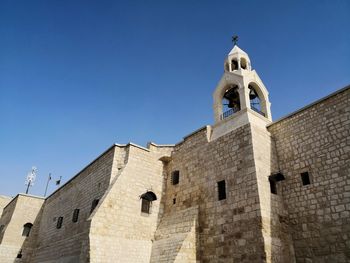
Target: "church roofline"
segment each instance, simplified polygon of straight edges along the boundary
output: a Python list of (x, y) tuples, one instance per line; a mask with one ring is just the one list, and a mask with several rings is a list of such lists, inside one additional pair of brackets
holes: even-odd
[(18, 193), (15, 197), (11, 198), (13, 197), (7, 197), (12, 200), (8, 201), (10, 202), (2, 209), (5, 210), (14, 200), (18, 199), (19, 196), (27, 197), (32, 198), (40, 199), (45, 200), (45, 198), (40, 196), (33, 195), (21, 193)]
[(185, 140), (194, 135), (197, 133), (202, 132), (200, 131), (204, 130), (208, 128), (208, 125), (206, 125), (202, 127), (198, 129), (197, 129), (189, 134), (183, 137), (183, 139), (179, 142), (174, 145), (175, 146), (177, 146), (183, 143), (184, 141), (185, 143)]
[(147, 146), (152, 145), (156, 147), (173, 147), (176, 145), (174, 144), (160, 144), (160, 145), (153, 142), (148, 142)]
[(149, 152), (150, 151), (149, 149), (139, 145), (135, 144), (131, 142), (130, 142), (126, 144), (113, 144), (116, 146), (122, 148), (126, 147), (133, 146), (135, 147)]
[(62, 189), (72, 181), (76, 178), (86, 169), (90, 166), (105, 154), (115, 147), (124, 147), (130, 144), (122, 145), (118, 144), (114, 144), (108, 148), (103, 152), (99, 155), (92, 161), (88, 164), (82, 169), (80, 170), (71, 178), (60, 187), (53, 192), (48, 196), (45, 199), (47, 200), (48, 199), (56, 193)]
[(28, 197), (32, 198), (45, 199), (44, 197), (35, 195), (28, 194), (22, 193), (18, 193), (16, 197), (20, 195), (21, 196)]
[[(130, 142), (126, 144), (118, 144), (116, 143), (111, 146), (104, 151), (99, 155), (92, 161), (86, 165), (83, 169), (80, 170), (71, 178), (60, 187), (53, 192), (48, 196), (46, 198), (42, 197), (47, 200), (57, 192), (64, 188), (67, 185), (76, 178), (86, 169), (90, 166), (105, 154), (115, 147), (124, 148), (131, 146), (141, 149), (145, 151), (150, 152), (150, 149), (144, 147), (131, 142)], [(158, 145), (152, 142), (148, 144), (151, 144), (157, 147), (172, 147), (176, 145)]]
[(350, 89), (350, 85), (348, 85), (328, 95), (313, 102), (285, 116), (278, 119), (267, 125), (267, 127), (270, 127), (295, 115), (320, 103), (332, 97), (349, 89)]

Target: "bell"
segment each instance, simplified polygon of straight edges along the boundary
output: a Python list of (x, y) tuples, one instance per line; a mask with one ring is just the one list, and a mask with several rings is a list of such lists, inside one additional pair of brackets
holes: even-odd
[(230, 100), (228, 106), (230, 108), (234, 108), (235, 109), (239, 107), (238, 104), (239, 106), (239, 100), (232, 99), (234, 100)]
[(256, 98), (257, 97), (258, 97), (254, 89), (251, 89), (249, 95), (250, 100), (252, 100)]
[(228, 105), (228, 108), (234, 108), (235, 107), (235, 103), (232, 101), (230, 101)]

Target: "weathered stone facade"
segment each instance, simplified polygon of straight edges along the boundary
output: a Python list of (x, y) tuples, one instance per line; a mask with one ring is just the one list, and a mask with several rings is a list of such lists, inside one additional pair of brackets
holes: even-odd
[[(7, 263), (13, 262), (17, 257), (21, 257), (25, 260), (23, 262), (27, 262), (26, 260), (29, 259), (35, 247), (35, 242), (37, 239), (37, 230), (41, 217), (41, 209), (45, 198), (27, 195), (19, 194), (14, 198), (12, 199), (4, 209), (0, 221), (0, 225), (5, 226), (0, 233), (0, 262)], [(30, 236), (29, 237), (25, 236), (23, 232), (25, 224), (29, 223), (33, 225)], [(21, 258), (16, 259), (21, 262)]]
[(0, 195), (0, 215), (2, 214), (3, 210), (3, 208), (7, 206), (7, 205), (11, 200), (12, 198), (5, 196)]
[[(303, 110), (269, 126), (268, 128), (276, 144), (277, 153), (280, 169), (286, 178), (279, 187), (282, 196), (287, 210), (289, 228), (293, 239), (297, 262), (350, 262), (350, 256), (350, 90), (348, 86), (347, 88)], [(311, 177), (311, 184), (303, 186), (301, 176), (302, 172), (308, 172)]]
[[(20, 194), (5, 207), (0, 222), (4, 227), (0, 233), (0, 262), (66, 263), (71, 262), (260, 262), (350, 262), (350, 86), (343, 89), (272, 124), (268, 93), (257, 74), (251, 67), (248, 55), (236, 46), (230, 53), (225, 63), (225, 73), (214, 93), (215, 125), (204, 127), (187, 136), (177, 145), (157, 145), (151, 142), (146, 148), (132, 144), (112, 146), (69, 181), (46, 199)], [(26, 222), (34, 224), (28, 236), (22, 236)], [(222, 99), (228, 99), (229, 110), (225, 113)], [(260, 108), (254, 104), (257, 98), (261, 100)]]

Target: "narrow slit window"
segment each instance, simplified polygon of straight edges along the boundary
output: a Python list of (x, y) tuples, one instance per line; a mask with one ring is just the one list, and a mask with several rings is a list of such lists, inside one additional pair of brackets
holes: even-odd
[(59, 229), (62, 227), (63, 221), (63, 217), (58, 217), (56, 228)]
[(235, 60), (231, 60), (231, 67), (232, 71), (235, 70), (239, 69), (238, 68), (238, 62)]
[(274, 180), (269, 179), (271, 180), (269, 180), (270, 186), (270, 190), (272, 194), (277, 194), (277, 188), (276, 181)]
[(172, 185), (175, 185), (179, 184), (179, 178), (180, 174), (178, 170), (172, 172), (171, 179)]
[(176, 198), (173, 198), (173, 203), (175, 206), (176, 202)]
[(23, 236), (28, 237), (30, 233), (31, 229), (33, 225), (34, 224), (28, 223), (26, 223), (23, 227), (22, 237)]
[(151, 201), (144, 199), (142, 199), (141, 210), (142, 213), (146, 213), (149, 214), (150, 212)]
[(307, 185), (311, 184), (310, 179), (309, 173), (308, 172), (305, 172), (301, 173), (302, 184), (305, 186), (306, 185)]
[(75, 209), (73, 213), (72, 222), (74, 222), (74, 223), (78, 221), (79, 215), (80, 210), (79, 209)]
[(16, 257), (17, 258), (22, 258), (22, 248), (18, 253)]
[(151, 207), (152, 201), (153, 201), (157, 200), (157, 196), (152, 191), (148, 191), (140, 196), (141, 201), (142, 199), (141, 206), (141, 212), (144, 213), (150, 214), (151, 212)]
[(218, 200), (222, 200), (226, 199), (226, 185), (225, 180), (224, 180), (217, 182), (218, 190)]
[(92, 202), (91, 208), (90, 211), (90, 215), (92, 213), (97, 206), (99, 202), (99, 199), (94, 199)]
[(284, 175), (280, 172), (279, 172), (271, 174), (269, 177), (268, 176), (270, 186), (270, 190), (272, 194), (277, 194), (277, 182), (280, 182), (285, 180), (285, 179)]

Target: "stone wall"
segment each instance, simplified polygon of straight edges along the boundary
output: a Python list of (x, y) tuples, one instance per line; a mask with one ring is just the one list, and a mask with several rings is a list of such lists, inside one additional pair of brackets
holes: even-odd
[[(91, 227), (89, 235), (90, 247), (90, 262), (116, 262), (116, 258), (121, 262), (150, 262), (152, 243), (157, 225), (159, 221), (160, 206), (163, 188), (163, 163), (160, 159), (165, 156), (169, 156), (173, 147), (167, 147), (157, 146), (153, 144), (149, 146), (149, 149), (130, 144), (125, 147), (126, 154), (126, 164), (114, 178), (111, 185), (102, 199), (101, 203), (91, 217)], [(157, 200), (152, 202), (151, 213), (149, 214), (141, 212), (141, 201), (140, 196), (150, 190), (157, 195)]]
[(152, 249), (152, 253), (150, 262), (158, 263), (159, 262), (197, 262), (198, 238), (198, 205), (184, 210), (168, 214), (162, 218), (154, 238)]
[(258, 185), (259, 199), (261, 211), (262, 226), (262, 232), (265, 244), (266, 262), (295, 262), (294, 250), (289, 227), (284, 219), (287, 215), (283, 200), (281, 196), (272, 194), (270, 190), (269, 176), (278, 173), (279, 171), (278, 161), (274, 142), (271, 137), (265, 126), (256, 125), (252, 122), (252, 133), (255, 167)]
[(0, 219), (3, 211), (3, 208), (10, 202), (12, 198), (10, 197), (0, 195)]
[[(179, 219), (172, 224), (182, 224), (181, 215), (186, 209), (198, 207), (198, 241), (195, 245), (196, 258), (192, 257), (193, 249), (188, 250), (187, 258), (192, 259), (186, 262), (261, 262), (265, 260), (264, 242), (261, 230), (261, 216), (252, 142), (252, 134), (250, 125), (248, 124), (226, 134), (212, 141), (208, 141), (210, 131), (210, 127), (203, 128), (185, 139), (182, 143), (176, 145), (170, 161), (167, 167), (166, 186), (163, 199), (164, 205), (164, 214), (162, 214), (161, 227), (163, 221), (172, 216)], [(168, 249), (175, 244), (177, 232), (169, 232), (174, 234), (165, 239), (160, 232), (163, 228), (159, 228), (156, 233), (156, 242), (157, 246), (152, 255), (152, 260), (160, 262), (172, 262), (173, 254), (167, 254)], [(219, 201), (218, 194), (217, 181), (226, 180), (226, 199)], [(171, 172), (175, 170), (180, 170), (180, 180), (178, 185), (171, 185)], [(163, 245), (157, 245), (160, 241)]]
[[(248, 123), (236, 123), (232, 126), (235, 117), (212, 127), (207, 126), (194, 132), (174, 147), (151, 144), (146, 148), (131, 144), (125, 145), (114, 145), (44, 201), (42, 198), (20, 194), (5, 207), (0, 222), (5, 228), (0, 233), (0, 262), (70, 263), (77, 262), (107, 263), (122, 262), (283, 262), (319, 263), (350, 262), (350, 88), (348, 87), (283, 119), (265, 127), (267, 121), (255, 113), (248, 110), (244, 113)], [(151, 190), (158, 198), (152, 202), (151, 213), (142, 213), (140, 196)], [(281, 172), (285, 179), (277, 183), (277, 195), (270, 192), (269, 175)], [(225, 180), (226, 199), (218, 200), (218, 182)], [(34, 223), (29, 237), (22, 237), (23, 225), (28, 222)], [(304, 186), (300, 177), (303, 172), (309, 172), (311, 183)], [(172, 171), (180, 171), (179, 184), (172, 184)], [(79, 209), (78, 222), (72, 222), (74, 209)], [(94, 199), (100, 200), (95, 209), (90, 210)], [(57, 228), (58, 217), (63, 217), (62, 228)], [(21, 250), (22, 259), (15, 259)]]
[[(36, 236), (35, 232), (40, 223), (40, 213), (44, 199), (42, 198), (28, 195), (18, 194), (4, 209), (3, 214), (0, 220), (0, 225), (6, 226), (0, 235), (0, 262), (5, 263), (13, 263), (15, 260), (19, 262), (28, 262), (34, 248)], [(23, 228), (26, 223), (31, 223), (33, 226), (28, 237), (22, 235)], [(17, 254), (22, 254), (22, 258), (16, 260)]]
[[(276, 142), (280, 168), (286, 179), (280, 183), (277, 194), (283, 198), (288, 214), (288, 219), (294, 244), (297, 262), (316, 262), (320, 263), (333, 262), (350, 262), (350, 147), (350, 89), (348, 87), (274, 124), (268, 128)], [(308, 185), (302, 185), (301, 176), (302, 172), (308, 172), (312, 183)]]
[[(85, 262), (88, 255), (81, 255), (84, 245), (88, 244), (88, 233), (90, 226), (90, 221), (86, 220), (89, 218), (93, 200), (100, 199), (108, 188), (112, 179), (115, 175), (117, 168), (114, 169), (113, 165), (122, 167), (124, 162), (123, 158), (123, 154), (118, 151), (118, 147), (113, 146), (104, 153), (63, 186), (47, 198), (44, 206), (42, 216), (38, 237), (37, 248), (34, 255), (33, 262), (39, 263), (42, 262), (56, 262), (58, 258), (62, 263), (71, 262)], [(79, 209), (79, 215), (77, 223), (72, 221), (73, 213), (75, 209)], [(58, 217), (63, 217), (62, 227), (57, 229)]]

